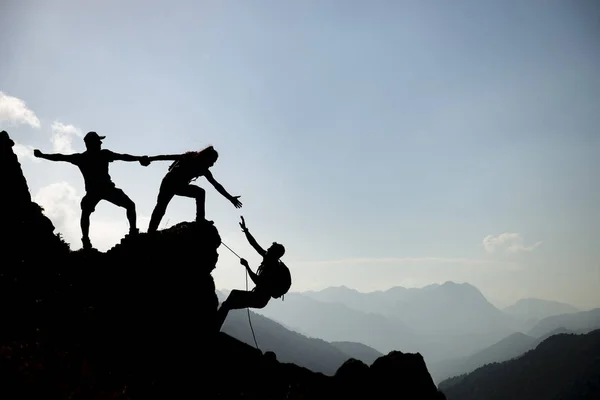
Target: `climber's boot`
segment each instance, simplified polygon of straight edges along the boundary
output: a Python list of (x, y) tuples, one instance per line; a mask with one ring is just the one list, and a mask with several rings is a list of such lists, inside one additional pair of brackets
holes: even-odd
[(125, 235), (124, 239), (128, 239), (133, 238), (139, 235), (139, 229), (137, 228), (130, 228), (129, 233)]

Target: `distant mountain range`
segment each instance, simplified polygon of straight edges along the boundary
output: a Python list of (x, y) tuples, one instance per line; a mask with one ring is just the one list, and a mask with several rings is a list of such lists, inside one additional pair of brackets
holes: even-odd
[(503, 309), (505, 313), (528, 320), (537, 320), (556, 315), (580, 312), (581, 310), (571, 305), (554, 301), (531, 298), (521, 299), (514, 304)]
[(600, 329), (584, 334), (557, 334), (544, 339), (533, 349), (516, 358), (500, 363), (490, 363), (470, 373), (442, 381), (437, 387), (445, 394), (447, 400), (498, 400), (502, 399), (521, 400), (538, 399), (559, 400), (594, 400), (600, 398)]
[(486, 347), (518, 330), (519, 324), (517, 319), (495, 308), (473, 285), (448, 282), (441, 285), (431, 285), (417, 289), (395, 287), (385, 291), (363, 293), (344, 287), (328, 288), (318, 292), (288, 293), (284, 302), (278, 301), (271, 302), (267, 307), (256, 312), (289, 326), (297, 327), (308, 335), (330, 341), (350, 341), (363, 343), (383, 353), (396, 349), (413, 352), (419, 351), (429, 363), (462, 356)]
[(552, 336), (559, 334), (584, 334), (600, 327), (600, 308), (594, 310), (547, 317), (538, 323), (526, 334), (519, 332), (514, 333), (494, 344), (469, 356), (456, 359), (445, 360), (437, 363), (430, 363), (429, 368), (432, 377), (436, 383), (444, 379), (470, 372), (484, 365), (496, 362), (506, 361), (520, 356), (526, 352), (535, 348), (540, 343)]
[(533, 327), (536, 323), (545, 318), (556, 315), (580, 312), (581, 310), (571, 305), (554, 301), (531, 298), (521, 299), (514, 304), (501, 310), (506, 314), (512, 316), (521, 322), (523, 331)]
[(589, 331), (600, 327), (600, 308), (596, 308), (596, 309), (574, 313), (550, 316), (540, 321), (532, 328), (528, 332), (529, 336), (539, 337), (561, 328), (565, 328), (571, 331), (579, 332), (584, 331)]
[[(283, 359), (329, 375), (350, 357), (369, 363), (379, 356), (393, 350), (422, 353), (435, 382), (454, 376), (470, 372), (485, 364), (510, 360), (532, 349), (549, 336), (566, 332), (584, 333), (600, 327), (600, 309), (577, 312), (577, 308), (563, 303), (537, 299), (524, 299), (502, 310), (495, 307), (472, 285), (448, 282), (415, 289), (396, 287), (383, 291), (364, 293), (342, 286), (300, 293), (287, 293), (285, 301), (273, 300), (265, 308), (251, 311), (251, 316), (259, 346), (272, 348)], [(246, 310), (233, 311), (224, 327), (224, 331), (249, 344), (253, 343)]]
[[(260, 351), (274, 351), (281, 362), (293, 363), (311, 370), (329, 375), (333, 375), (342, 364), (351, 357), (364, 362), (368, 365), (383, 354), (361, 343), (345, 342), (328, 342), (321, 339), (308, 337), (289, 329), (281, 324), (254, 312), (250, 310), (250, 321), (248, 321), (248, 310), (233, 310), (229, 314), (223, 326), (222, 331), (237, 339), (250, 345), (255, 346), (252, 328)], [(216, 291), (220, 302), (225, 298), (224, 293)]]
[(264, 309), (256, 310), (256, 312), (291, 327), (298, 327), (309, 336), (322, 338), (328, 341), (348, 341), (362, 343), (374, 348), (381, 352), (386, 353), (396, 348), (411, 350), (417, 349), (418, 338), (407, 325), (396, 319), (391, 319), (373, 312), (369, 313), (353, 309), (341, 303), (331, 303), (321, 302), (304, 295), (289, 292), (285, 297), (285, 301), (275, 300), (270, 302)]
[(489, 363), (505, 361), (518, 356), (535, 347), (538, 342), (537, 339), (519, 332), (510, 335), (496, 343), (470, 356), (433, 363), (429, 364), (429, 370), (435, 383), (437, 383), (447, 378), (467, 373)]
[(535, 348), (540, 343), (552, 336), (559, 334), (580, 334), (589, 332), (592, 329), (575, 330), (571, 330), (561, 327), (547, 333), (539, 337), (533, 337), (520, 332), (514, 333), (494, 344), (469, 356), (430, 364), (429, 369), (433, 380), (437, 383), (445, 379), (471, 372), (482, 366), (492, 363), (502, 362), (519, 357), (526, 352)]
[(373, 313), (401, 321), (415, 331), (422, 333), (433, 333), (442, 335), (465, 334), (485, 334), (505, 326), (512, 320), (490, 303), (476, 287), (466, 283), (459, 284), (452, 282), (447, 282), (441, 285), (437, 284), (428, 285), (422, 288), (412, 288), (394, 287), (385, 291), (378, 291), (366, 293), (361, 293), (345, 287), (328, 288), (318, 292), (305, 292), (301, 294), (325, 303), (339, 303), (366, 313)]

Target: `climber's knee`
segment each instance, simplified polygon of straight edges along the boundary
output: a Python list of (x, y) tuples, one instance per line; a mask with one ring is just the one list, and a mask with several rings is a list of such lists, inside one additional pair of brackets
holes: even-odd
[(95, 208), (101, 199), (100, 197), (92, 194), (87, 193), (82, 199), (80, 203), (80, 206), (82, 211), (82, 215), (89, 215), (96, 210), (95, 209)]
[(205, 197), (205, 193), (206, 193), (204, 189), (198, 186), (190, 184), (178, 190), (176, 194), (186, 197), (196, 198), (198, 200), (203, 201)]

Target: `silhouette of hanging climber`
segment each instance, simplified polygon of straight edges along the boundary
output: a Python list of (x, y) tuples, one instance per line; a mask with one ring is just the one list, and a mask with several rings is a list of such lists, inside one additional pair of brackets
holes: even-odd
[(275, 242), (265, 251), (256, 241), (247, 228), (243, 217), (242, 216), (240, 226), (245, 234), (248, 241), (251, 245), (263, 258), (262, 262), (259, 267), (256, 274), (253, 272), (245, 259), (241, 258), (240, 263), (245, 267), (255, 286), (251, 291), (243, 290), (232, 290), (227, 298), (221, 305), (217, 313), (217, 330), (220, 330), (230, 310), (234, 309), (251, 308), (263, 308), (267, 305), (271, 298), (278, 298), (284, 295), (289, 289), (291, 285), (291, 276), (288, 267), (279, 260), (285, 254), (285, 249), (283, 245)]
[(157, 198), (157, 203), (152, 213), (149, 225), (148, 232), (155, 232), (158, 228), (160, 222), (165, 213), (169, 203), (175, 195), (194, 198), (196, 202), (196, 221), (199, 222), (205, 221), (205, 190), (198, 186), (189, 183), (202, 175), (211, 183), (216, 190), (231, 202), (237, 208), (242, 208), (242, 203), (237, 199), (241, 196), (232, 196), (224, 189), (222, 185), (215, 180), (209, 168), (213, 166), (218, 158), (218, 153), (211, 145), (202, 150), (197, 152), (193, 151), (178, 155), (162, 155), (149, 157), (149, 162), (160, 160), (170, 160), (174, 161), (162, 181)]
[(39, 149), (34, 150), (34, 156), (52, 161), (61, 161), (68, 162), (77, 166), (83, 175), (86, 193), (80, 204), (82, 213), (80, 222), (82, 233), (83, 249), (92, 248), (89, 236), (90, 215), (94, 212), (97, 205), (101, 200), (105, 200), (115, 205), (126, 209), (127, 217), (129, 224), (129, 235), (138, 234), (135, 203), (120, 189), (116, 187), (109, 174), (109, 163), (115, 161), (138, 161), (144, 166), (149, 165), (148, 156), (134, 156), (127, 154), (120, 154), (101, 148), (104, 136), (99, 136), (95, 131), (89, 131), (84, 138), (86, 149), (83, 153), (67, 154), (44, 154)]

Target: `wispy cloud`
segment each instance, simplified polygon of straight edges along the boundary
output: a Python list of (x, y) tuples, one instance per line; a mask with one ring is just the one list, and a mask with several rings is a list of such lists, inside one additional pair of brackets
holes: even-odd
[(52, 134), (50, 139), (55, 152), (64, 153), (74, 153), (75, 151), (73, 144), (73, 138), (76, 137), (80, 138), (83, 136), (81, 130), (72, 125), (68, 125), (58, 121), (54, 121), (51, 128), (52, 130)]
[(33, 150), (34, 150), (33, 146), (18, 144), (20, 143), (15, 143), (14, 147), (13, 145), (13, 150), (16, 156), (18, 157), (19, 161), (22, 161), (26, 159), (37, 163), (41, 161), (40, 159), (36, 158), (33, 154)]
[(310, 261), (299, 261), (295, 264), (309, 265), (313, 266), (324, 265), (349, 264), (397, 264), (420, 263), (443, 263), (469, 265), (475, 265), (498, 264), (499, 262), (495, 260), (473, 259), (469, 258), (435, 257), (383, 257), (381, 258), (352, 258), (328, 260)]
[(483, 246), (488, 253), (494, 253), (498, 251), (504, 251), (508, 253), (515, 253), (527, 251), (532, 251), (543, 243), (540, 241), (528, 246), (524, 244), (521, 234), (506, 232), (496, 236), (492, 235), (487, 235), (483, 240)]
[[(41, 188), (33, 197), (34, 201), (44, 208), (44, 213), (53, 223), (57, 231), (61, 233), (74, 250), (81, 248), (81, 231), (79, 219), (81, 214), (80, 205), (82, 195), (71, 185), (64, 181), (50, 184)], [(116, 220), (96, 218), (92, 220), (90, 227), (90, 236), (93, 246), (101, 251), (106, 251), (119, 242), (128, 231), (128, 223), (125, 217)], [(138, 228), (145, 232), (150, 218), (143, 216), (138, 216)]]
[(0, 90), (0, 122), (2, 125), (13, 126), (24, 124), (28, 125), (34, 128), (40, 128), (41, 124), (39, 119), (33, 111), (27, 107), (26, 102), (14, 96), (10, 96)]

